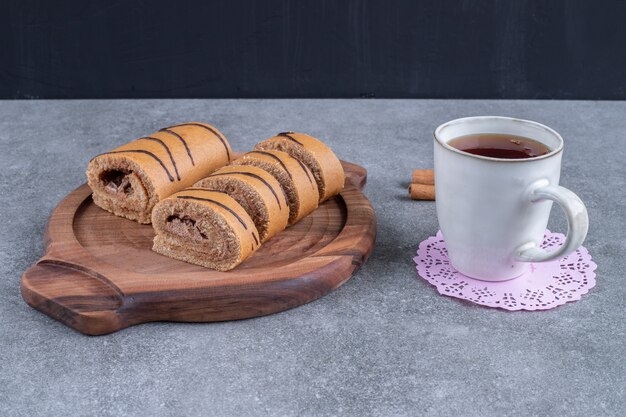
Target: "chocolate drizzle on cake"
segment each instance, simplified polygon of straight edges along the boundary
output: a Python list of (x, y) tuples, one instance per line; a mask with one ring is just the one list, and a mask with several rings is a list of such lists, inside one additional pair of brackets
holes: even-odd
[[(266, 186), (270, 189), (276, 200), (280, 209), (283, 209), (279, 199), (278, 195), (272, 186), (265, 179), (258, 175), (253, 173), (237, 171), (232, 172), (217, 173), (210, 175), (210, 177), (219, 176), (238, 175), (242, 175), (254, 178), (262, 182)], [(286, 201), (287, 198), (281, 186), (280, 188)]]
[(170, 172), (161, 159), (153, 153), (149, 151), (143, 150), (122, 150), (118, 151), (113, 151), (107, 152), (100, 154), (93, 158), (94, 159), (100, 156), (111, 154), (134, 153), (138, 153), (145, 154), (151, 157), (157, 161), (161, 166), (166, 173), (170, 182), (174, 182), (175, 178), (171, 174)]
[(313, 186), (313, 181), (309, 173), (309, 172), (308, 168), (299, 160), (300, 159), (294, 158), (298, 163), (301, 167), (305, 173), (308, 179), (312, 186)]
[(170, 150), (168, 146), (160, 139), (148, 136), (137, 139), (137, 141), (142, 140), (148, 140), (156, 142), (162, 145), (168, 154), (174, 168), (178, 182), (179, 181), (181, 180), (177, 167), (176, 163)]
[(284, 137), (302, 146), (304, 146), (302, 143), (290, 135), (296, 132), (289, 132), (282, 132), (277, 134), (276, 136), (280, 137)]
[(191, 162), (192, 166), (195, 166), (195, 163), (193, 157), (186, 141), (182, 136), (175, 132), (166, 128), (160, 129), (161, 132), (167, 133), (174, 136), (180, 140), (184, 146), (189, 157)]
[(227, 155), (228, 161), (231, 161), (231, 157), (229, 149), (227, 144), (225, 138), (214, 129), (210, 126), (199, 123), (195, 123), (191, 122), (192, 123), (186, 123), (170, 126), (163, 129), (162, 130), (172, 129), (173, 128), (185, 126), (197, 126), (205, 129), (209, 131), (219, 139), (222, 143), (226, 151)]
[(250, 154), (259, 154), (264, 155), (270, 157), (278, 162), (285, 171), (286, 171), (290, 178), (292, 178), (292, 175), (284, 163), (280, 158), (273, 154), (269, 152), (263, 151), (255, 150), (247, 153)]
[(214, 189), (197, 187), (188, 187), (190, 188), (185, 188), (184, 191), (207, 191), (225, 194), (226, 195), (228, 195), (229, 194), (223, 191)]

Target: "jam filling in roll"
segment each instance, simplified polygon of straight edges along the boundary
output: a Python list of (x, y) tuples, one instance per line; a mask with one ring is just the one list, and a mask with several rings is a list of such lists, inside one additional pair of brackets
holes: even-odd
[(116, 215), (143, 223), (150, 223), (152, 210), (157, 202), (191, 185), (232, 161), (232, 151), (226, 138), (214, 127), (206, 123), (192, 122), (164, 128), (148, 136), (143, 137), (93, 158), (88, 165), (87, 174), (88, 183), (93, 192), (93, 200), (96, 205)]

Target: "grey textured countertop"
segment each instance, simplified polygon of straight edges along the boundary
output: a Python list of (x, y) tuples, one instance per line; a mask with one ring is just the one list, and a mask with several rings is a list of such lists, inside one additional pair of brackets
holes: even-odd
[[(0, 148), (2, 220), (0, 226), (0, 416), (247, 415), (313, 416), (318, 415), (547, 416), (626, 416), (626, 137), (626, 102), (391, 100), (91, 100), (83, 101), (0, 101)], [(244, 321), (206, 324), (153, 323), (134, 327), (102, 337), (86, 337), (28, 307), (19, 296), (19, 279), (24, 270), (42, 255), (44, 226), (52, 209), (65, 195), (82, 183), (88, 158), (166, 125), (189, 120), (209, 121), (219, 127), (239, 151), (278, 131), (299, 130), (325, 139), (341, 158), (366, 166), (370, 174), (366, 192), (378, 215), (378, 238), (371, 258), (349, 282), (323, 299), (282, 313)], [(419, 241), (438, 231), (434, 203), (408, 201), (405, 188), (412, 168), (432, 167), (432, 131), (438, 124), (456, 117), (484, 114), (510, 115), (540, 121), (560, 131), (566, 142), (561, 183), (578, 193), (587, 205), (592, 225), (585, 244), (597, 263), (597, 286), (580, 301), (543, 312), (508, 312), (481, 307), (438, 295), (435, 289), (417, 277), (412, 259)], [(564, 217), (556, 208), (549, 228), (564, 232)]]

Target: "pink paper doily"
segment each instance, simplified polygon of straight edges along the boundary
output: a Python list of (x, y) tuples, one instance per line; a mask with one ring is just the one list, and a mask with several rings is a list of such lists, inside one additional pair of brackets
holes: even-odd
[[(500, 282), (489, 282), (470, 278), (456, 271), (449, 263), (447, 249), (440, 230), (436, 236), (432, 236), (420, 243), (417, 254), (414, 258), (418, 275), (435, 286), (440, 294), (467, 300), (477, 304), (509, 310), (544, 310), (577, 300), (595, 286), (595, 270), (597, 266), (593, 261), (586, 248), (581, 247), (569, 255), (558, 260), (540, 263), (533, 263), (525, 274), (512, 280)], [(548, 248), (561, 245), (565, 238), (564, 235), (547, 230), (541, 248)]]

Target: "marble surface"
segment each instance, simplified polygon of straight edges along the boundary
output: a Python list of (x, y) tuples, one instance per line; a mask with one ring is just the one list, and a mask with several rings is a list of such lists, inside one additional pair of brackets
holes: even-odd
[[(313, 416), (349, 415), (484, 416), (626, 416), (626, 137), (626, 102), (580, 101), (327, 100), (86, 100), (82, 101), (0, 101), (0, 163), (2, 167), (0, 241), (0, 412), (1, 416), (248, 415)], [(205, 324), (156, 323), (137, 326), (103, 337), (86, 337), (28, 307), (20, 297), (19, 282), (22, 272), (43, 254), (43, 231), (50, 211), (68, 193), (84, 181), (84, 169), (90, 157), (166, 125), (189, 120), (209, 121), (219, 127), (239, 151), (279, 131), (296, 129), (325, 139), (341, 158), (366, 166), (370, 174), (366, 193), (378, 214), (378, 238), (371, 258), (349, 282), (326, 297), (290, 311), (245, 321)], [(586, 244), (598, 266), (596, 287), (580, 301), (543, 312), (508, 312), (486, 308), (438, 295), (434, 288), (416, 277), (412, 258), (420, 241), (438, 231), (434, 203), (409, 201), (405, 191), (411, 169), (432, 167), (432, 130), (439, 124), (455, 117), (486, 114), (508, 115), (540, 121), (558, 130), (566, 140), (561, 184), (577, 192), (588, 206), (591, 224)], [(555, 209), (549, 227), (554, 231), (565, 231), (564, 215)]]

